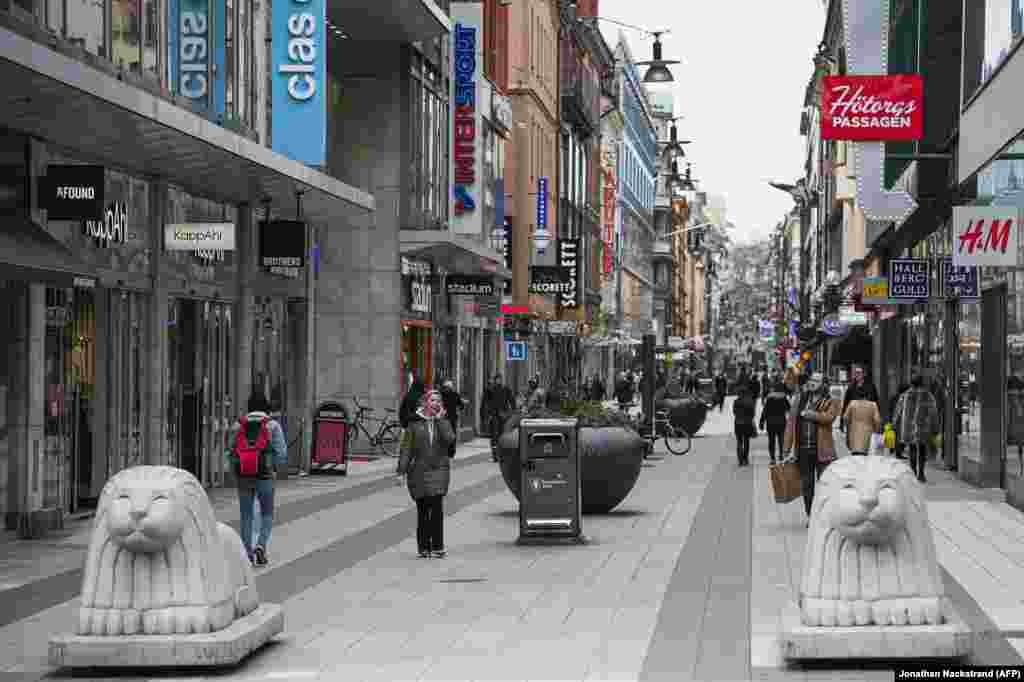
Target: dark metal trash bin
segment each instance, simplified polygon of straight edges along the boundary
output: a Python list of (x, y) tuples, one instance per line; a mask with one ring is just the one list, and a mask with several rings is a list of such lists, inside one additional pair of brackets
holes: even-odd
[(519, 455), (521, 471), (519, 508), (520, 532), (518, 542), (522, 544), (549, 541), (582, 541), (581, 515), (582, 516), (578, 421), (574, 418), (559, 419), (523, 419), (519, 425)]
[(346, 476), (348, 463), (347, 439), (349, 424), (348, 412), (343, 404), (335, 402), (327, 402), (320, 405), (314, 415), (313, 426), (311, 461), (311, 472), (336, 472)]

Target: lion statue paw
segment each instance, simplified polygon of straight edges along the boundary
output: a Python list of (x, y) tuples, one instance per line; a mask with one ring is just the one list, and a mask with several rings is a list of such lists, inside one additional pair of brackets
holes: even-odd
[(137, 466), (119, 472), (106, 483), (100, 498), (86, 559), (77, 632), (81, 635), (186, 634), (217, 631), (257, 609), (260, 602), (254, 584), (252, 568), (238, 534), (230, 527), (217, 521), (205, 490), (191, 473), (171, 466)]
[(923, 489), (905, 462), (890, 457), (852, 456), (834, 461), (824, 472), (816, 487), (804, 558), (800, 600), (801, 619), (804, 625), (824, 627), (879, 625), (937, 625), (943, 623), (947, 612), (942, 578), (937, 560), (931, 528), (928, 522)]

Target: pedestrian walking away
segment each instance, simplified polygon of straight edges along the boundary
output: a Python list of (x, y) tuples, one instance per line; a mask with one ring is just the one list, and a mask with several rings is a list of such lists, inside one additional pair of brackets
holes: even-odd
[(404, 438), (396, 472), (400, 480), (404, 476), (408, 491), (417, 506), (417, 527), (416, 532), (419, 557), (443, 558), (446, 553), (443, 538), (443, 500), (449, 489), (451, 466), (450, 445), (455, 442), (455, 435), (445, 413), (442, 398), (438, 391), (430, 391), (424, 395), (407, 428), (408, 437)]
[[(268, 564), (267, 552), (273, 524), (274, 502), (274, 482), (278, 468), (287, 465), (287, 443), (281, 425), (269, 416), (270, 405), (262, 392), (253, 392), (247, 403), (247, 414), (241, 417), (231, 433), (228, 442), (231, 446), (227, 452), (228, 465), (235, 475), (240, 511), (240, 536), (250, 561), (258, 567)], [(259, 535), (254, 546), (253, 541), (254, 504), (258, 501), (260, 509)]]
[(781, 459), (783, 453), (783, 446), (787, 417), (791, 407), (788, 395), (784, 386), (781, 381), (777, 381), (765, 396), (760, 419), (760, 428), (766, 431), (768, 438), (770, 460), (773, 464), (777, 462), (776, 452)]
[(843, 414), (843, 419), (846, 424), (846, 442), (851, 455), (866, 455), (870, 452), (872, 436), (881, 432), (881, 416), (876, 402), (868, 398), (870, 391), (863, 390), (847, 395), (850, 399)]
[(481, 404), (481, 423), (484, 424), (490, 439), (493, 461), (498, 461), (498, 451), (497, 444), (503, 425), (504, 418), (515, 409), (515, 400), (511, 389), (504, 385), (501, 374), (495, 374), (491, 383), (483, 394)]
[(896, 407), (893, 423), (897, 438), (905, 446), (910, 459), (911, 467), (920, 482), (926, 483), (925, 465), (930, 447), (930, 441), (938, 431), (939, 421), (935, 398), (925, 385), (924, 379), (920, 372), (915, 372), (911, 381), (910, 389), (901, 396)]
[(811, 514), (816, 481), (835, 457), (834, 439), (832, 433), (832, 424), (839, 415), (841, 401), (831, 399), (822, 374), (815, 372), (807, 381), (793, 405), (787, 424), (785, 439), (785, 450), (788, 458), (795, 448), (801, 470), (801, 485), (808, 521)]
[(737, 446), (737, 457), (739, 466), (749, 466), (750, 439), (757, 433), (754, 425), (756, 408), (753, 397), (748, 389), (741, 388), (741, 392), (733, 404), (734, 424), (734, 430)]

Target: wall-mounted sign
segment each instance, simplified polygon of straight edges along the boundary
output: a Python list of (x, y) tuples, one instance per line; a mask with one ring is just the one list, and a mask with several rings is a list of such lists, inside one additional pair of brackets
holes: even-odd
[(208, 106), (211, 87), (211, 28), (213, 23), (208, 14), (210, 4), (204, 0), (177, 0), (167, 6), (170, 12), (169, 25), (178, 28), (168, 32), (172, 42), (170, 51), (172, 80), (176, 93), (203, 108)]
[(165, 226), (165, 233), (164, 246), (167, 251), (235, 251), (235, 225), (231, 223), (188, 223), (186, 224), (170, 224)]
[(293, 277), (298, 276), (298, 271), (305, 267), (306, 235), (306, 224), (300, 221), (280, 220), (259, 222), (259, 266), (272, 274)]
[(135, 239), (134, 233), (129, 233), (128, 214), (127, 204), (123, 202), (116, 202), (108, 206), (101, 221), (87, 220), (83, 222), (83, 234), (92, 239), (99, 248), (108, 248), (114, 244), (125, 244), (130, 238)]
[(507, 218), (504, 221), (504, 249), (503, 247), (505, 267), (510, 270), (512, 269), (512, 225)]
[(414, 277), (410, 279), (410, 310), (417, 312), (430, 314), (432, 306), (432, 286), (429, 280), (422, 278)]
[(547, 295), (562, 295), (571, 291), (574, 285), (568, 269), (560, 266), (530, 266), (530, 278), (529, 293)]
[(976, 266), (956, 266), (951, 258), (945, 258), (943, 264), (943, 286), (947, 297), (962, 299), (976, 299), (980, 297), (980, 288), (979, 271)]
[(974, 207), (958, 206), (953, 208), (954, 239), (953, 244), (953, 261), (955, 265), (966, 266), (1016, 267), (1017, 259), (1021, 213), (1017, 207)]
[(900, 301), (915, 301), (928, 299), (930, 291), (930, 262), (925, 259), (894, 259), (890, 261), (889, 292), (890, 299)]
[(603, 171), (604, 179), (602, 202), (602, 219), (604, 248), (603, 253), (603, 274), (608, 275), (613, 271), (614, 257), (614, 243), (615, 239), (617, 206), (616, 199), (617, 192), (614, 171), (613, 167), (605, 167)]
[(528, 347), (525, 341), (506, 341), (506, 356), (509, 361), (523, 361), (527, 360), (528, 354)]
[(888, 278), (882, 277), (865, 277), (863, 284), (861, 303), (865, 305), (870, 305), (874, 306), (885, 305), (889, 304), (889, 293)]
[(580, 239), (560, 239), (557, 243), (557, 261), (558, 265), (568, 270), (571, 281), (571, 289), (563, 293), (558, 301), (561, 306), (568, 309), (576, 308), (579, 303), (579, 283), (582, 266), (579, 256)]
[(855, 306), (841, 306), (838, 312), (838, 321), (849, 326), (862, 326), (866, 325), (868, 321), (866, 312), (856, 310)]
[(272, 4), (271, 30), (272, 80), (272, 143), (274, 151), (311, 166), (320, 166), (326, 163), (326, 66), (327, 54), (325, 0), (280, 0)]
[(482, 123), (482, 113), (477, 98), (479, 72), (483, 63), (481, 34), (483, 22), (483, 4), (476, 2), (452, 2), (450, 10), (453, 23), (453, 97), (454, 101), (453, 120), (453, 146), (454, 172), (453, 183), (455, 220), (452, 228), (457, 233), (478, 234), (481, 229), (480, 216), (474, 216), (474, 220), (461, 220), (468, 214), (474, 214), (480, 195), (478, 180), (480, 174), (482, 146), (478, 139)]
[(47, 218), (51, 220), (88, 220), (103, 221), (105, 200), (105, 170), (103, 166), (87, 165), (49, 165), (44, 181), (40, 182), (40, 208), (47, 210)]
[(452, 295), (495, 296), (495, 286), (492, 278), (485, 276), (455, 275), (447, 275), (445, 282), (445, 289), (447, 294)]
[(547, 208), (548, 198), (548, 178), (542, 177), (537, 180), (536, 211), (536, 226), (538, 231), (547, 229), (547, 216), (548, 212)]
[[(822, 108), (822, 137), (826, 125), (834, 125), (836, 116), (847, 139), (865, 140), (854, 143), (854, 159), (857, 170), (856, 203), (868, 220), (867, 233), (876, 239), (886, 228), (878, 223), (896, 222), (898, 227), (918, 206), (906, 190), (885, 188), (883, 170), (885, 155), (884, 140), (901, 139), (919, 139), (921, 134), (922, 88), (919, 75), (888, 76), (888, 51), (891, 26), (891, 3), (877, 0), (842, 0), (847, 69), (848, 76), (866, 77), (870, 80), (849, 80), (845, 82), (851, 89), (835, 92), (834, 87), (843, 85), (844, 81), (826, 79), (825, 88), (830, 103)], [(851, 136), (851, 130), (864, 135)], [(884, 120), (890, 127), (881, 127)]]
[(923, 132), (923, 81), (920, 75), (912, 74), (893, 75), (827, 76), (823, 79), (821, 130), (822, 139), (858, 141), (911, 141), (921, 139)]
[(822, 322), (821, 329), (826, 335), (834, 337), (843, 336), (848, 332), (848, 325), (840, 320), (836, 315), (828, 315)]
[(507, 96), (503, 95), (496, 91), (492, 90), (492, 100), (491, 115), (493, 123), (499, 128), (507, 132), (511, 130), (513, 122), (511, 101)]

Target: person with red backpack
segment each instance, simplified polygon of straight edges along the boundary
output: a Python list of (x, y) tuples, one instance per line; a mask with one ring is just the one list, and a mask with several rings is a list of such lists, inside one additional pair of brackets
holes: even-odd
[[(287, 444), (281, 425), (269, 416), (269, 402), (261, 392), (254, 391), (247, 402), (247, 414), (241, 417), (231, 432), (228, 445), (227, 459), (236, 479), (240, 508), (240, 536), (251, 562), (258, 567), (268, 564), (266, 552), (273, 524), (274, 494), (274, 484), (277, 468), (287, 464)], [(252, 542), (254, 513), (254, 503), (257, 499), (260, 507), (260, 524), (259, 533), (255, 546)]]

